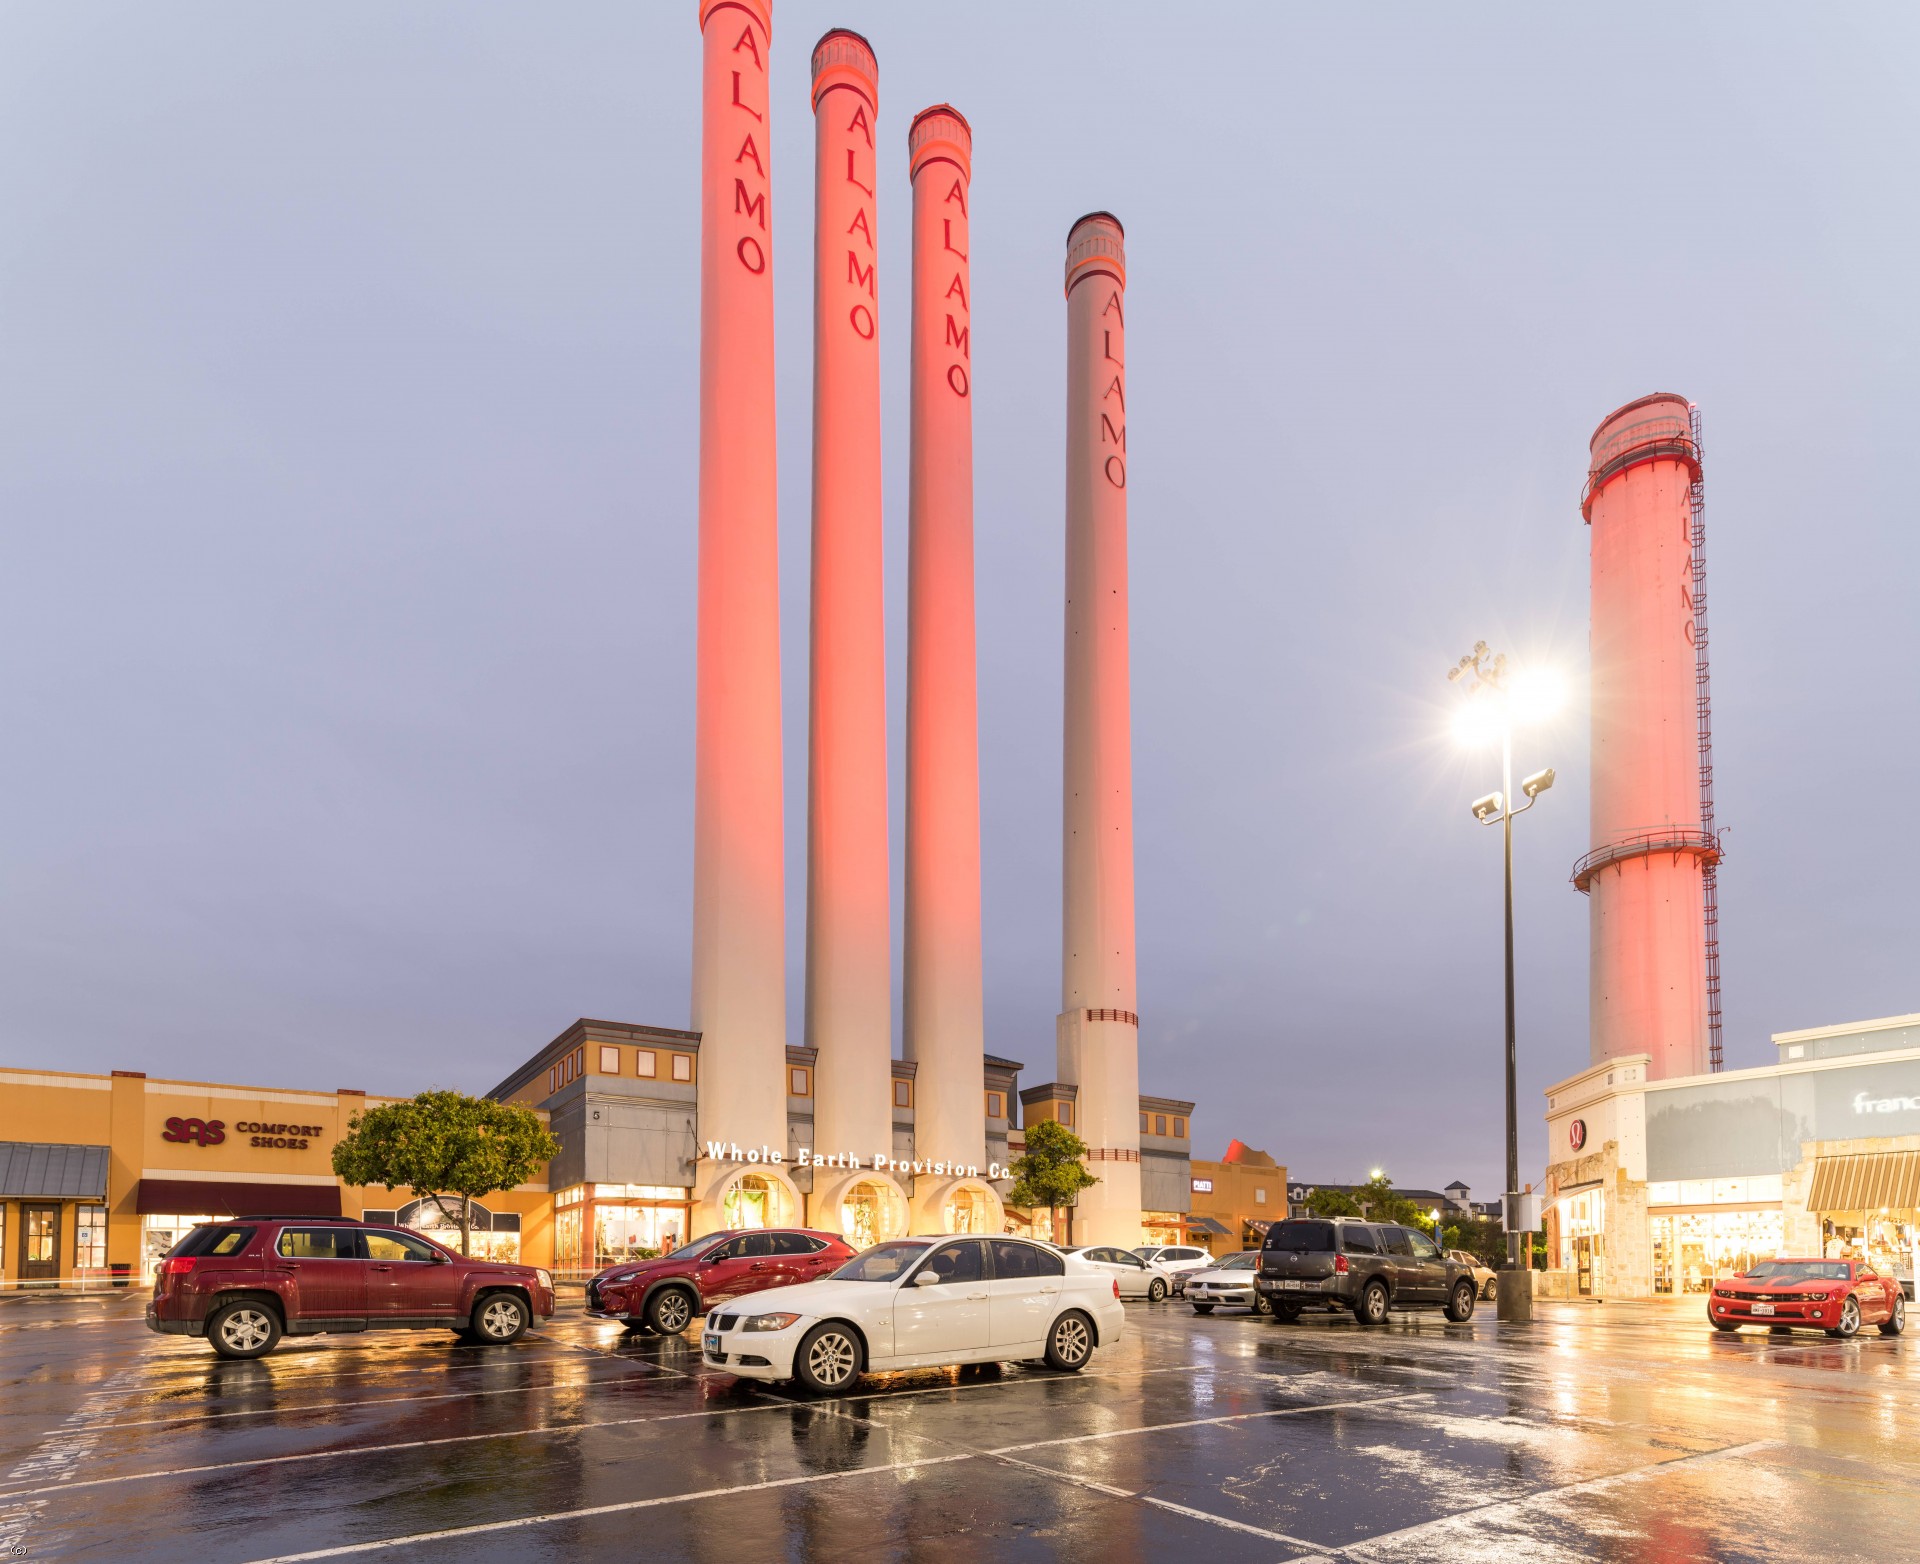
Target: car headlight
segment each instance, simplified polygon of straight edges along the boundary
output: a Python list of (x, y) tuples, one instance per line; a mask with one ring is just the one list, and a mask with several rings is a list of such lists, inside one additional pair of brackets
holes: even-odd
[(1804, 1295), (1809, 1301), (1823, 1302), (1828, 1299), (1829, 1294), (1824, 1292), (1815, 1292)]
[(747, 1317), (743, 1322), (741, 1328), (748, 1332), (770, 1332), (783, 1330), (794, 1324), (801, 1317), (795, 1313), (776, 1312)]
[(543, 1268), (536, 1268), (535, 1274), (542, 1287), (552, 1290), (553, 1280), (551, 1273)]

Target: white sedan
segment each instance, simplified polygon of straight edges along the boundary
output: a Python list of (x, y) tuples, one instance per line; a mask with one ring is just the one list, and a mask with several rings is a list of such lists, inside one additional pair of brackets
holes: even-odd
[(1144, 1260), (1131, 1251), (1115, 1247), (1083, 1246), (1064, 1251), (1079, 1257), (1098, 1269), (1115, 1277), (1121, 1298), (1143, 1298), (1150, 1302), (1161, 1302), (1174, 1290), (1174, 1278), (1164, 1267)]
[(867, 1249), (826, 1279), (754, 1293), (708, 1313), (701, 1338), (704, 1362), (742, 1378), (797, 1382), (818, 1393), (842, 1390), (863, 1372), (1010, 1360), (1043, 1360), (1056, 1370), (1079, 1371), (1098, 1348), (1115, 1344), (1124, 1332), (1124, 1313), (1113, 1276), (1044, 1244), (1022, 1238), (949, 1236), (892, 1240)]
[(1132, 1252), (1147, 1263), (1159, 1266), (1171, 1278), (1176, 1295), (1183, 1290), (1186, 1278), (1191, 1273), (1210, 1268), (1216, 1263), (1206, 1249), (1188, 1245), (1164, 1246), (1147, 1245), (1135, 1248)]
[(1210, 1269), (1190, 1273), (1185, 1279), (1185, 1295), (1197, 1314), (1210, 1314), (1216, 1306), (1247, 1307), (1257, 1314), (1271, 1313), (1271, 1305), (1257, 1291), (1255, 1284), (1261, 1251), (1253, 1250), (1231, 1255)]

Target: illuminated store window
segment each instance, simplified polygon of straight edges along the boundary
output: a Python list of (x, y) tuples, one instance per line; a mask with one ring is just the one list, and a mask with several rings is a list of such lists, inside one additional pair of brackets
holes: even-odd
[(651, 1049), (641, 1049), (636, 1051), (636, 1075), (642, 1078), (651, 1079), (657, 1077), (657, 1054)]
[[(1715, 1278), (1743, 1273), (1757, 1261), (1779, 1255), (1784, 1239), (1784, 1218), (1780, 1211), (1752, 1212), (1698, 1212), (1649, 1217), (1654, 1291), (1658, 1294), (1708, 1293)], [(1577, 1268), (1579, 1240), (1586, 1236), (1573, 1221), (1567, 1223), (1568, 1248), (1576, 1250), (1567, 1260), (1568, 1268)]]
[(604, 1203), (597, 1198), (593, 1207), (594, 1223), (594, 1264), (595, 1269), (664, 1254), (682, 1245), (688, 1234), (688, 1207), (681, 1203)]
[(894, 1082), (894, 1106), (901, 1108), (908, 1108), (912, 1106), (912, 1081), (897, 1078)]
[(693, 1081), (693, 1058), (689, 1054), (675, 1053), (671, 1056), (672, 1062), (671, 1068), (672, 1078), (675, 1082), (687, 1083)]
[(81, 1204), (75, 1207), (75, 1267), (78, 1272), (103, 1272), (106, 1267), (106, 1206)]
[(990, 1206), (985, 1194), (977, 1188), (962, 1186), (954, 1191), (944, 1208), (945, 1231), (952, 1233), (983, 1233), (988, 1230), (990, 1218)]
[(810, 1080), (809, 1071), (803, 1067), (791, 1067), (789, 1090), (791, 1095), (804, 1097), (810, 1094)]
[(601, 1074), (616, 1075), (620, 1074), (620, 1049), (616, 1046), (602, 1045), (599, 1050), (599, 1070)]
[(142, 1217), (142, 1278), (151, 1284), (159, 1261), (196, 1225), (214, 1220), (209, 1214), (149, 1214)]
[(741, 1176), (725, 1194), (723, 1206), (727, 1227), (731, 1229), (754, 1229), (782, 1225), (790, 1220), (785, 1189), (778, 1181), (759, 1174), (749, 1173)]

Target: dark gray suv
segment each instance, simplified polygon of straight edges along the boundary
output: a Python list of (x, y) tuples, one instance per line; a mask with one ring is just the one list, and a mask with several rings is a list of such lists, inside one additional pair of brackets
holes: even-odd
[(1272, 1225), (1263, 1246), (1256, 1285), (1280, 1322), (1296, 1321), (1304, 1308), (1349, 1309), (1362, 1324), (1383, 1325), (1390, 1309), (1443, 1308), (1450, 1321), (1465, 1322), (1473, 1313), (1477, 1290), (1471, 1269), (1443, 1253), (1426, 1234), (1400, 1225), (1345, 1218), (1292, 1218)]

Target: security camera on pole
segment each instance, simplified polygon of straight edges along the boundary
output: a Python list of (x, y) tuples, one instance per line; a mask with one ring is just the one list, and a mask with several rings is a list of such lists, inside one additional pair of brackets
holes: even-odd
[(1498, 1278), (1497, 1317), (1501, 1322), (1524, 1323), (1533, 1317), (1530, 1254), (1523, 1263), (1521, 1246), (1538, 1223), (1537, 1198), (1520, 1192), (1517, 1122), (1512, 820), (1535, 804), (1556, 780), (1551, 767), (1527, 776), (1520, 784), (1528, 802), (1512, 807), (1512, 741), (1514, 724), (1550, 715), (1558, 703), (1558, 687), (1548, 676), (1510, 671), (1504, 654), (1491, 654), (1482, 640), (1447, 673), (1450, 681), (1463, 682), (1468, 698), (1459, 723), (1462, 737), (1470, 740), (1498, 733), (1502, 749), (1502, 790), (1475, 800), (1470, 809), (1478, 823), (1502, 825), (1504, 846), (1506, 1186), (1502, 1204), (1508, 1258)]

